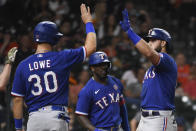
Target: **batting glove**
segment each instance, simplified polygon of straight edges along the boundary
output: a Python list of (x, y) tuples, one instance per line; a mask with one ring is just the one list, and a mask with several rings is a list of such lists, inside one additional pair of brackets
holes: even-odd
[(121, 28), (126, 32), (130, 29), (131, 29), (130, 22), (127, 9), (125, 9), (122, 11), (123, 21), (120, 21)]
[(12, 64), (15, 60), (16, 54), (18, 50), (17, 47), (15, 47), (11, 48), (8, 52), (8, 53), (6, 57), (5, 64)]

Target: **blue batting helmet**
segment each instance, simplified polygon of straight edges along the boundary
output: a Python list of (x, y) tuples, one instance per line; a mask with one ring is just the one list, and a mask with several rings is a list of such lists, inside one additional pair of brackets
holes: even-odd
[(44, 43), (44, 42), (48, 43), (52, 45), (55, 45), (63, 35), (64, 34), (62, 34), (59, 32), (58, 31), (57, 25), (54, 23), (50, 21), (44, 21), (39, 23), (38, 23), (35, 28), (34, 31), (34, 41), (37, 43)]
[(168, 43), (170, 43), (171, 39), (171, 37), (169, 33), (165, 30), (160, 28), (154, 28), (150, 29), (147, 36), (145, 37), (149, 38), (153, 38), (166, 41)]
[(89, 61), (89, 66), (90, 66), (102, 63), (109, 63), (111, 68), (111, 63), (109, 59), (108, 58), (107, 54), (103, 52), (99, 51), (94, 53), (90, 56)]

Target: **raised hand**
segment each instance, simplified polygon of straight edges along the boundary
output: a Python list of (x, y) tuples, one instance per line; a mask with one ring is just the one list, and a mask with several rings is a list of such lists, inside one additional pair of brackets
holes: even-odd
[(88, 6), (87, 9), (85, 4), (81, 4), (81, 6), (80, 7), (82, 20), (84, 23), (85, 24), (89, 22), (92, 22), (92, 17), (90, 12), (90, 8)]
[(125, 8), (122, 12), (123, 19), (124, 20), (120, 21), (121, 28), (126, 32), (131, 28), (130, 24), (129, 15), (128, 17), (128, 12)]
[(15, 47), (11, 48), (8, 52), (8, 54), (7, 54), (5, 63), (7, 64), (11, 64), (15, 61), (15, 57), (18, 50), (17, 47)]

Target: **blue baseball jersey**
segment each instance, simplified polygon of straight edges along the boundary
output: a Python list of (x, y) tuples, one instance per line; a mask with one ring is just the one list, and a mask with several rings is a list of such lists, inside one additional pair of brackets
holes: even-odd
[(24, 97), (25, 102), (27, 106), (29, 112), (35, 111), (42, 107), (49, 105), (58, 105), (67, 106), (68, 104), (68, 92), (69, 76), (71, 68), (74, 64), (82, 62), (85, 58), (86, 56), (86, 52), (84, 47), (80, 47), (82, 48), (74, 49), (69, 49), (58, 52), (49, 52), (45, 53), (35, 54), (22, 61), (18, 66), (15, 74), (13, 86), (11, 94), (15, 96), (20, 96)]
[(88, 115), (88, 117), (91, 122), (94, 126), (98, 128), (101, 127), (109, 127), (121, 125), (122, 119), (120, 115), (120, 107), (119, 103), (123, 98), (122, 90), (123, 92), (123, 87), (120, 81), (116, 78), (111, 76), (107, 76), (108, 78), (107, 85), (104, 85), (95, 81), (92, 77), (85, 86), (80, 92), (78, 98), (78, 100), (75, 113), (81, 115)]
[(169, 54), (164, 53), (160, 53), (160, 60), (158, 65), (156, 66), (154, 65), (149, 68), (146, 73), (144, 77), (142, 93), (141, 94), (142, 103), (141, 104), (141, 108), (149, 110), (174, 110), (175, 108), (174, 104), (175, 90), (177, 78), (177, 66), (173, 58), (168, 55)]

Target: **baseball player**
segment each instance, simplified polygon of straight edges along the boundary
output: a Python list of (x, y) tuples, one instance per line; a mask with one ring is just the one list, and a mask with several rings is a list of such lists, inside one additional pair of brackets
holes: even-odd
[(108, 75), (108, 72), (111, 67), (111, 63), (108, 58), (106, 54), (103, 52), (95, 52), (90, 56), (89, 60), (89, 64), (90, 70), (93, 76), (82, 89), (79, 94), (75, 113), (78, 115), (79, 119), (84, 127), (91, 131), (120, 131), (121, 125), (124, 130), (125, 131), (129, 131), (130, 129), (128, 121), (127, 112), (123, 97), (123, 88), (122, 84), (119, 79), (116, 78), (112, 76)]
[(149, 44), (145, 41), (133, 31), (133, 30), (130, 26), (130, 22), (127, 10), (125, 9), (122, 13), (123, 19), (120, 23), (122, 29), (126, 32), (128, 36), (132, 41), (132, 42), (139, 51), (142, 54), (151, 61), (152, 65), (147, 71), (145, 75), (143, 83), (143, 87), (141, 95), (141, 101), (142, 99), (141, 106), (142, 114), (140, 122), (137, 131), (176, 131), (177, 127), (176, 123), (174, 119), (174, 112), (175, 108), (174, 104), (175, 90), (177, 78), (177, 67), (175, 62), (173, 58), (169, 55), (167, 53), (171, 43), (170, 44), (171, 36), (166, 30), (158, 28), (154, 28), (150, 30), (147, 37), (149, 38)]
[(49, 21), (45, 21), (38, 23), (34, 30), (34, 40), (37, 45), (36, 53), (21, 62), (18, 66), (15, 75), (12, 92), (10, 93), (14, 96), (13, 101), (13, 110), (15, 123), (15, 127), (17, 131), (21, 131), (22, 125), (23, 100), (27, 106), (29, 114), (29, 117), (27, 125), (27, 131), (68, 131), (68, 126), (69, 118), (67, 113), (68, 97), (68, 81), (70, 72), (72, 65), (82, 62), (88, 56), (93, 53), (96, 49), (96, 36), (92, 22), (92, 17), (90, 13), (90, 7), (86, 8), (86, 4), (81, 4), (80, 8), (81, 10), (81, 16), (83, 21), (86, 25), (86, 30), (87, 34), (85, 43), (84, 47), (73, 49), (64, 50), (59, 52), (53, 52), (51, 47), (56, 44), (63, 34), (59, 33), (57, 27), (55, 23)]

